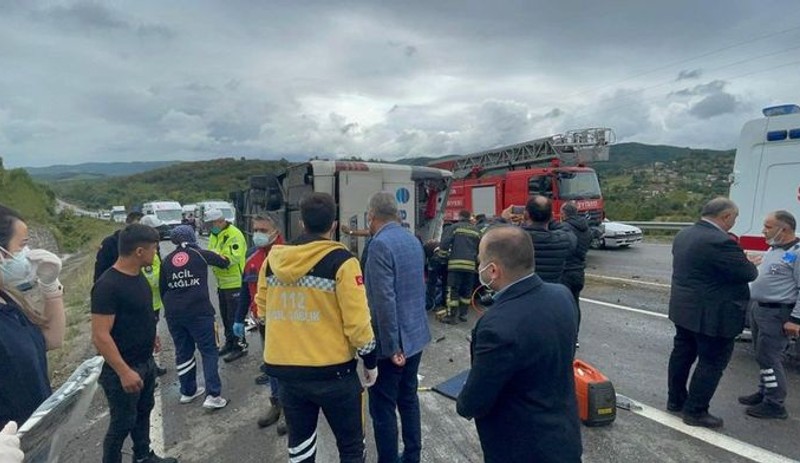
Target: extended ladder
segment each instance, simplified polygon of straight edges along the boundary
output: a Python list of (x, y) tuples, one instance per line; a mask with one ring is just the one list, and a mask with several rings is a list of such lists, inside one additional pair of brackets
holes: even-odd
[(501, 168), (509, 168), (521, 165), (532, 165), (558, 159), (564, 164), (574, 164), (608, 160), (609, 147), (614, 141), (614, 133), (612, 129), (606, 128), (586, 128), (588, 129), (571, 130), (564, 133), (507, 146), (466, 155), (452, 160), (452, 170), (456, 178), (463, 177), (473, 172), (483, 171)]

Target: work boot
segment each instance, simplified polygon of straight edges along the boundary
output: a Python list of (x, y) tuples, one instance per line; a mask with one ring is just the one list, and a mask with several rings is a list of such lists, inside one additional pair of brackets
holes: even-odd
[(738, 402), (743, 405), (753, 406), (762, 403), (763, 399), (763, 395), (761, 392), (757, 392), (746, 396), (742, 396), (738, 397)]
[(157, 456), (151, 449), (150, 454), (143, 458), (135, 458), (135, 463), (178, 463), (177, 459), (169, 457), (164, 458)]
[(282, 414), (282, 407), (278, 399), (272, 396), (270, 399), (271, 406), (267, 413), (261, 418), (257, 422), (259, 428), (265, 428), (270, 426), (278, 422)]
[(747, 415), (757, 418), (764, 419), (787, 419), (788, 414), (784, 406), (768, 401), (763, 401), (756, 405), (748, 407), (746, 410)]
[(462, 322), (467, 322), (468, 320), (467, 316), (469, 308), (468, 306), (463, 305), (459, 307), (459, 312), (458, 319)]

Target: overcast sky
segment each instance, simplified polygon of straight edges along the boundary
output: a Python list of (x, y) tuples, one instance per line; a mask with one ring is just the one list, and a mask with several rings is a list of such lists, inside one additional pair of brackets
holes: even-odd
[(743, 122), (760, 116), (761, 107), (787, 102), (800, 103), (800, 27), (797, 0), (642, 1), (638, 0), (598, 1), (328, 1), (137, 1), (79, 2), (0, 0), (0, 153), (7, 166), (40, 166), (91, 161), (196, 160), (225, 156), (304, 158), (313, 155), (379, 157), (385, 159), (465, 153), (594, 125), (614, 128), (618, 141), (727, 149), (734, 147)]

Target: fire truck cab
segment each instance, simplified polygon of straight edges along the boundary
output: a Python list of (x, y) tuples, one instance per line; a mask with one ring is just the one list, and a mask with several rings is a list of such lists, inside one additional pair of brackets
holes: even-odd
[(736, 152), (733, 171), (731, 178), (730, 199), (737, 204), (740, 213), (732, 232), (740, 237), (740, 245), (747, 251), (762, 251), (768, 249), (762, 231), (764, 218), (770, 212), (782, 209), (788, 211), (800, 220), (800, 105), (782, 105), (763, 109), (764, 117), (747, 122), (742, 129)]
[(531, 195), (545, 195), (553, 200), (553, 217), (559, 220), (561, 205), (567, 201), (575, 201), (578, 208), (586, 216), (597, 237), (602, 236), (602, 224), (604, 217), (604, 205), (600, 185), (595, 171), (586, 164), (608, 159), (609, 146), (613, 141), (613, 130), (605, 128), (591, 128), (574, 131), (432, 163), (431, 166), (453, 171), (455, 176), (448, 199), (445, 216), (446, 221), (456, 221), (459, 210), (466, 209), (475, 214), (484, 214), (488, 217), (500, 215), (503, 210), (512, 205), (523, 206)]

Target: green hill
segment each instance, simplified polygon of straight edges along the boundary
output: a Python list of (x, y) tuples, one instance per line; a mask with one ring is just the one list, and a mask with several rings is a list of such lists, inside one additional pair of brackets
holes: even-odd
[(38, 180), (49, 181), (80, 180), (87, 180), (131, 175), (175, 164), (180, 161), (156, 161), (152, 162), (110, 162), (104, 163), (100, 162), (84, 163), (72, 165), (56, 165), (44, 167), (30, 167), (24, 168), (32, 177)]
[(129, 176), (98, 180), (86, 180), (59, 182), (50, 185), (59, 198), (79, 204), (91, 210), (107, 209), (114, 205), (124, 205), (129, 209), (139, 206), (146, 201), (164, 199), (174, 200), (184, 204), (191, 203), (211, 198), (228, 198), (230, 192), (248, 186), (249, 176), (280, 170), (288, 166), (288, 161), (242, 160), (226, 158), (208, 161), (184, 162)]
[(66, 252), (74, 252), (83, 248), (93, 240), (109, 233), (115, 226), (109, 222), (85, 217), (78, 217), (66, 212), (56, 214), (55, 209), (56, 204), (55, 193), (46, 186), (36, 183), (24, 169), (5, 170), (0, 159), (0, 203), (17, 211), (25, 220), (28, 225), (34, 227), (46, 228), (52, 233), (58, 243), (60, 250)]

